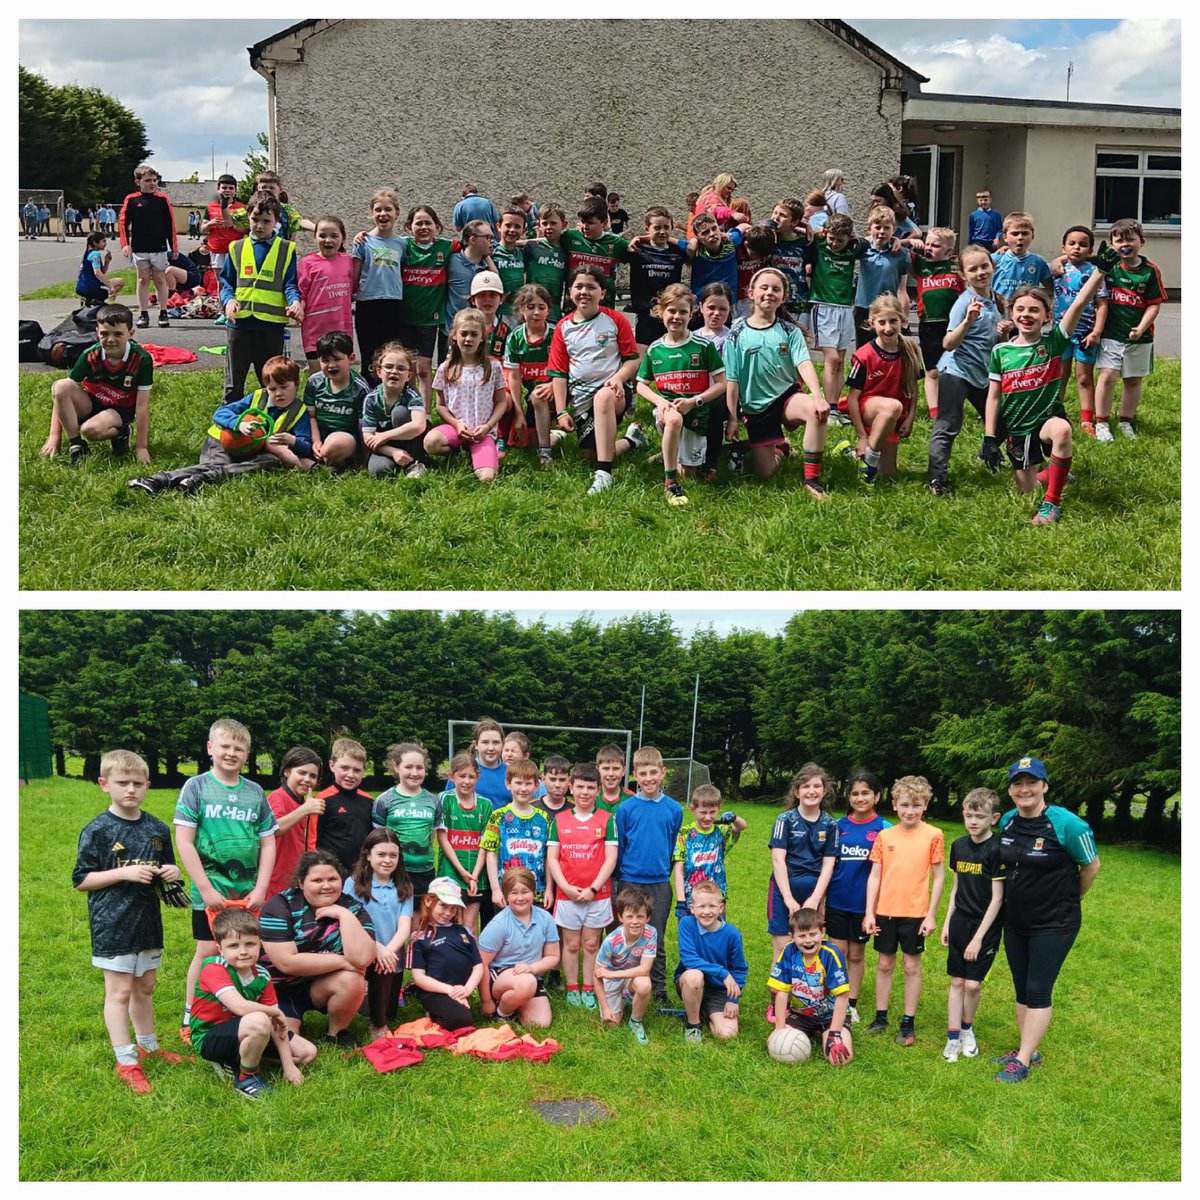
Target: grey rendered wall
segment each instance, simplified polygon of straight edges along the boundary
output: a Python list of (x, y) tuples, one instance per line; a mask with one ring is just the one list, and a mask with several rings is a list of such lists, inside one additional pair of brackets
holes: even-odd
[(619, 192), (635, 223), (649, 204), (665, 203), (678, 216), (688, 192), (701, 189), (720, 170), (734, 173), (756, 219), (765, 219), (778, 198), (811, 190), (827, 167), (842, 167), (853, 212), (861, 216), (869, 188), (898, 169), (902, 113), (899, 93), (880, 94), (881, 70), (830, 33), (808, 21), (385, 21), (343, 20), (306, 41), (303, 64), (277, 67), (277, 162), (290, 198), (307, 217), (332, 210), (358, 228), (366, 220), (368, 196), (376, 186), (395, 186), (404, 204), (431, 202), (446, 223), (465, 183), (472, 183), (502, 206), (515, 191), (561, 201), (572, 219), (585, 183), (598, 178)]

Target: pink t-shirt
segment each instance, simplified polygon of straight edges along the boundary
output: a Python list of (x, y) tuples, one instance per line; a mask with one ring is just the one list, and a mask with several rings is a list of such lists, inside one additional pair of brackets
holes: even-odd
[(330, 260), (315, 252), (302, 258), (297, 267), (297, 283), (305, 308), (305, 314), (302, 324), (302, 341), (306, 354), (314, 354), (318, 338), (327, 332), (342, 331), (353, 335), (351, 304), (351, 293), (353, 276), (352, 258), (343, 252)]

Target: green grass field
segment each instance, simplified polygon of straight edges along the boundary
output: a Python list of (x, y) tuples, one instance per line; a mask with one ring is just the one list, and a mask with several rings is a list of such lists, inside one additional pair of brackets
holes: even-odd
[[(32, 301), (53, 299), (72, 298), (76, 296), (76, 280), (68, 280), (43, 287), (22, 295), (18, 299)], [(136, 268), (119, 269), (115, 267), (107, 273), (110, 279), (122, 278), (125, 282), (123, 297), (129, 296), (133, 291), (136, 281)]]
[[(868, 490), (847, 458), (826, 458), (827, 502), (815, 502), (803, 489), (798, 455), (768, 483), (724, 473), (715, 486), (689, 482), (690, 506), (673, 510), (662, 501), (661, 469), (640, 455), (619, 465), (616, 487), (598, 497), (584, 496), (591, 476), (570, 441), (555, 473), (538, 471), (531, 451), (514, 451), (496, 485), (480, 486), (462, 463), (415, 480), (375, 481), (361, 471), (339, 476), (266, 473), (193, 495), (144, 496), (125, 486), (140, 470), (132, 458), (118, 462), (100, 445), (81, 471), (38, 457), (49, 424), (49, 373), (20, 374), (20, 503), (21, 585), (27, 589), (772, 589), (1177, 589), (1180, 585), (1180, 363), (1159, 363), (1144, 396), (1139, 441), (1078, 445), (1062, 523), (1050, 528), (1031, 527), (1035, 498), (1016, 495), (1007, 469), (993, 478), (976, 459), (982, 427), (969, 414), (952, 463), (955, 497), (936, 501), (924, 486), (929, 424), (923, 415), (901, 453), (900, 474)], [(157, 469), (194, 463), (222, 386), (219, 372), (162, 373), (152, 403), (151, 447)]]
[[(931, 938), (914, 1049), (859, 1035), (854, 1063), (838, 1071), (819, 1061), (784, 1067), (765, 1056), (763, 1011), (770, 942), (765, 932), (766, 841), (776, 808), (742, 806), (750, 826), (729, 859), (730, 917), (743, 931), (752, 974), (737, 1042), (685, 1047), (679, 1020), (648, 1017), (651, 1045), (638, 1048), (626, 1029), (604, 1030), (595, 1015), (567, 1008), (559, 993), (552, 1032), (565, 1049), (548, 1063), (487, 1064), (432, 1050), (422, 1065), (380, 1076), (364, 1060), (321, 1054), (302, 1087), (246, 1104), (203, 1063), (153, 1070), (154, 1095), (138, 1098), (116, 1081), (103, 1024), (101, 974), (90, 967), (86, 900), (69, 886), (78, 832), (105, 804), (94, 785), (62, 780), (35, 782), (21, 791), (20, 1040), (20, 1177), (24, 1180), (658, 1180), (684, 1178), (711, 1180), (965, 1180), (1174, 1180), (1180, 1178), (1180, 863), (1177, 857), (1126, 847), (1102, 847), (1103, 870), (1085, 903), (1084, 928), (1059, 980), (1053, 1024), (1043, 1045), (1047, 1064), (1023, 1087), (1000, 1089), (985, 1058), (1014, 1045), (1011, 980), (1002, 961), (987, 984), (976, 1025), (982, 1055), (950, 1066), (940, 1058), (945, 1016), (945, 951)], [(166, 910), (166, 956), (156, 995), (159, 1037), (173, 1049), (191, 943), (187, 912)], [(586, 1096), (600, 1100), (616, 1114), (612, 1121), (578, 1128), (553, 1128), (527, 1109), (535, 1101)], [(169, 823), (175, 794), (155, 791), (146, 807)], [(305, 1033), (323, 1033), (323, 1019), (313, 1017)], [(872, 1009), (869, 981), (861, 1008)], [(674, 922), (667, 933), (674, 963)]]

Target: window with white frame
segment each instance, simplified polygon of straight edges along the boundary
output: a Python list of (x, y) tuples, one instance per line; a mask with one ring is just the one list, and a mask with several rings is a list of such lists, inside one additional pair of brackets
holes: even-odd
[(1132, 217), (1140, 221), (1146, 229), (1178, 229), (1181, 223), (1181, 200), (1182, 184), (1181, 155), (1180, 150), (1097, 147), (1094, 216), (1094, 225), (1101, 227), (1108, 226), (1118, 219)]

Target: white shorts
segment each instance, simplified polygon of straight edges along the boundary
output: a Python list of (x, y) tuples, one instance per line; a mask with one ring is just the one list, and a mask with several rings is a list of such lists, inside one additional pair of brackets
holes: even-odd
[(607, 1006), (620, 1017), (625, 1003), (631, 996), (628, 979), (612, 979), (606, 978), (601, 981)]
[(845, 306), (826, 304), (813, 305), (816, 316), (816, 343), (819, 348), (832, 348), (842, 351), (852, 351), (856, 349), (856, 341), (853, 306)]
[(219, 276), (227, 255), (222, 253), (210, 252), (210, 260), (213, 271)]
[(809, 350), (815, 347), (813, 328), (813, 312), (811, 306), (808, 310), (794, 314), (795, 323), (801, 330)]
[[(681, 430), (678, 456), (680, 465), (689, 468), (698, 468), (704, 465), (707, 447), (705, 434), (688, 428), (684, 426)], [(656, 416), (656, 426), (661, 437), (663, 430), (663, 426)]]
[(1146, 377), (1151, 374), (1153, 365), (1153, 343), (1124, 343), (1114, 339), (1102, 338), (1096, 363), (1096, 369), (1119, 371), (1122, 379)]
[(93, 966), (101, 969), (140, 977), (151, 971), (157, 970), (161, 965), (163, 950), (161, 948), (107, 958), (93, 956), (91, 961)]
[(133, 252), (132, 257), (133, 265), (141, 272), (165, 272), (168, 263), (166, 250), (152, 253)]
[(578, 902), (565, 899), (556, 899), (554, 913), (554, 921), (560, 928), (575, 930), (584, 928), (595, 929), (604, 929), (613, 919), (611, 898), (586, 902)]

